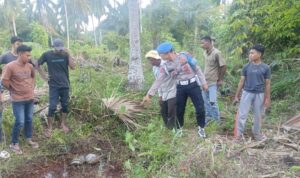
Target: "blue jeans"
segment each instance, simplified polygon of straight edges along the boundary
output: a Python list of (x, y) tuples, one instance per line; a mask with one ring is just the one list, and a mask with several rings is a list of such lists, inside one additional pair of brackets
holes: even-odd
[(210, 117), (217, 121), (220, 121), (220, 114), (217, 99), (217, 86), (215, 83), (214, 85), (210, 85), (208, 88), (208, 91), (202, 91), (202, 95), (205, 105), (205, 113), (206, 117)]
[(196, 111), (196, 118), (198, 126), (201, 126), (199, 127), (204, 128), (205, 126), (205, 116), (204, 105), (201, 93), (201, 89), (200, 88), (197, 84), (197, 82), (194, 82), (187, 85), (177, 85), (177, 91), (176, 95), (177, 103), (177, 118), (179, 123), (179, 127), (182, 127), (184, 123), (184, 115), (186, 104), (188, 97), (190, 97)]
[(60, 101), (62, 109), (61, 111), (64, 113), (68, 113), (68, 109), (69, 95), (69, 88), (65, 88), (49, 86), (49, 107), (48, 116), (50, 117), (54, 117), (55, 112), (57, 107), (58, 101)]
[(19, 142), (19, 137), (21, 128), (24, 127), (24, 134), (26, 139), (28, 139), (32, 138), (32, 126), (33, 110), (34, 104), (33, 100), (30, 100), (28, 101), (12, 102), (12, 106), (14, 115), (15, 117), (15, 121), (12, 132), (12, 144), (15, 144)]

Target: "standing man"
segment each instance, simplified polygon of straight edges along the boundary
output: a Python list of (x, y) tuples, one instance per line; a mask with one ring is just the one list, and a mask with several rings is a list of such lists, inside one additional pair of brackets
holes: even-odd
[[(42, 55), (38, 61), (37, 68), (42, 78), (46, 81), (48, 81), (49, 87), (49, 100), (48, 123), (48, 129), (46, 129), (45, 134), (46, 137), (50, 137), (52, 132), (52, 125), (54, 120), (54, 116), (58, 102), (59, 100), (62, 107), (61, 112), (62, 110), (61, 117), (61, 127), (65, 133), (69, 133), (69, 128), (67, 125), (66, 120), (68, 111), (69, 93), (70, 84), (69, 77), (69, 66), (71, 69), (75, 69), (75, 64), (73, 60), (68, 51), (64, 47), (64, 42), (60, 39), (54, 39), (53, 44), (54, 50), (51, 50), (44, 53)], [(39, 67), (45, 63), (47, 63), (48, 71), (48, 76), (46, 76), (45, 72)]]
[(38, 148), (38, 144), (32, 141), (32, 117), (33, 119), (34, 94), (35, 76), (34, 69), (32, 65), (28, 63), (30, 59), (31, 55), (31, 47), (21, 45), (17, 47), (17, 52), (18, 56), (17, 60), (11, 62), (6, 65), (4, 72), (2, 76), (2, 85), (10, 91), (12, 103), (13, 112), (15, 117), (15, 122), (14, 126), (12, 130), (12, 139), (10, 147), (12, 151), (18, 154), (22, 154), (22, 150), (20, 149), (18, 137), (19, 137), (21, 128), (24, 126), (24, 134), (26, 138), (27, 143), (34, 148)]
[(14, 36), (12, 36), (10, 42), (11, 40), (11, 51), (8, 52), (0, 56), (0, 64), (7, 64), (17, 59), (18, 56), (17, 51), (18, 46), (22, 45), (23, 40), (21, 38)]
[[(13, 36), (10, 41), (11, 41), (11, 51), (8, 52), (0, 56), (0, 64), (4, 65), (8, 64), (8, 63), (16, 60), (18, 56), (17, 51), (17, 47), (21, 45), (22, 43), (22, 39), (15, 36)], [(1, 97), (1, 108), (0, 129), (0, 143), (2, 139), (2, 114), (3, 110), (2, 99)], [(2, 95), (3, 89), (2, 91), (2, 86), (0, 86), (0, 91)], [(0, 76), (2, 73), (2, 66), (0, 70)], [(0, 81), (0, 85), (2, 85), (1, 83)]]
[(189, 63), (186, 55), (182, 54), (176, 54), (172, 44), (168, 42), (165, 42), (160, 44), (157, 48), (157, 50), (163, 60), (166, 60), (166, 68), (161, 68), (160, 73), (158, 77), (153, 84), (148, 93), (143, 100), (145, 102), (149, 102), (151, 97), (153, 96), (155, 92), (161, 85), (165, 79), (170, 75), (176, 79), (177, 87), (176, 99), (177, 107), (177, 118), (179, 123), (178, 127), (180, 132), (182, 132), (181, 129), (184, 123), (184, 115), (187, 99), (189, 96), (192, 101), (196, 111), (196, 118), (199, 130), (198, 129), (198, 133), (201, 138), (205, 138), (206, 136), (204, 128), (205, 126), (205, 116), (204, 105), (201, 93), (201, 90), (197, 82), (197, 75), (201, 82), (203, 89), (207, 91), (208, 86), (204, 75), (201, 70), (198, 66), (193, 66)]
[(226, 64), (224, 59), (221, 54), (221, 53), (218, 49), (214, 48), (212, 39), (208, 36), (206, 36), (201, 39), (201, 46), (205, 51), (204, 55), (205, 59), (205, 67), (204, 72), (206, 80), (208, 84), (208, 91), (202, 91), (202, 95), (204, 100), (205, 106), (205, 111), (207, 122), (210, 117), (216, 121), (220, 121), (220, 114), (217, 99), (217, 95), (218, 87), (219, 87), (223, 84), (224, 76), (226, 72)]
[[(169, 75), (164, 79), (164, 80), (158, 90), (159, 100), (160, 105), (161, 109), (161, 114), (163, 118), (164, 123), (166, 127), (171, 129), (175, 127), (176, 119), (176, 79), (175, 79)], [(147, 53), (145, 57), (150, 62), (153, 67), (153, 73), (155, 77), (155, 79), (157, 79), (160, 73), (161, 68), (165, 68), (165, 61), (163, 61), (159, 55), (156, 50), (152, 50)]]
[(262, 62), (262, 58), (265, 50), (264, 46), (260, 45), (254, 45), (251, 49), (249, 54), (250, 62), (243, 67), (240, 81), (238, 85), (237, 91), (235, 97), (234, 102), (238, 102), (240, 94), (243, 88), (238, 114), (238, 127), (237, 131), (238, 139), (242, 139), (245, 126), (248, 114), (251, 107), (253, 108), (254, 118), (252, 132), (255, 140), (260, 141), (265, 140), (268, 138), (261, 133), (261, 128), (262, 122), (264, 115), (264, 109), (270, 107), (271, 102), (270, 97), (270, 82), (271, 72), (270, 67), (266, 64)]

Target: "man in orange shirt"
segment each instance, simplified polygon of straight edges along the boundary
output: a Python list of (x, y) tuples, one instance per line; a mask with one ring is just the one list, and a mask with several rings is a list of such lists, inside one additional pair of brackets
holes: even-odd
[(16, 60), (9, 63), (5, 66), (4, 72), (2, 76), (2, 85), (10, 91), (12, 103), (13, 112), (15, 117), (15, 123), (12, 130), (12, 140), (10, 146), (11, 150), (17, 154), (22, 154), (22, 150), (20, 149), (18, 136), (19, 138), (21, 128), (24, 127), (24, 133), (26, 140), (26, 142), (34, 148), (38, 148), (38, 144), (32, 141), (32, 117), (33, 119), (34, 94), (35, 76), (34, 69), (32, 65), (28, 63), (30, 59), (31, 55), (31, 47), (24, 45), (20, 45), (17, 49), (18, 58)]

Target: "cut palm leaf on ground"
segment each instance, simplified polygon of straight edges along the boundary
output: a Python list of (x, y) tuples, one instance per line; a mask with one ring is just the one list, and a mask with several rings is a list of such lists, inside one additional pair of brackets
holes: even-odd
[(121, 121), (126, 125), (128, 129), (138, 128), (143, 127), (137, 123), (136, 120), (139, 117), (143, 115), (143, 109), (139, 102), (134, 101), (120, 97), (111, 97), (109, 98), (103, 98), (102, 100), (104, 104), (106, 107), (107, 108), (116, 114)]

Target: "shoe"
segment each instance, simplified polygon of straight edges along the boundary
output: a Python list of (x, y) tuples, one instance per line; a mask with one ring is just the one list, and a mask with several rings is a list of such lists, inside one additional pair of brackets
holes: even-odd
[(19, 155), (22, 154), (22, 150), (20, 148), (18, 143), (14, 144), (10, 144), (10, 146), (9, 146), (12, 152), (13, 152)]
[(201, 138), (206, 138), (206, 136), (204, 128), (199, 127), (198, 134)]
[(33, 149), (38, 149), (39, 147), (38, 143), (36, 142), (34, 142), (30, 139), (28, 139), (27, 142)]

